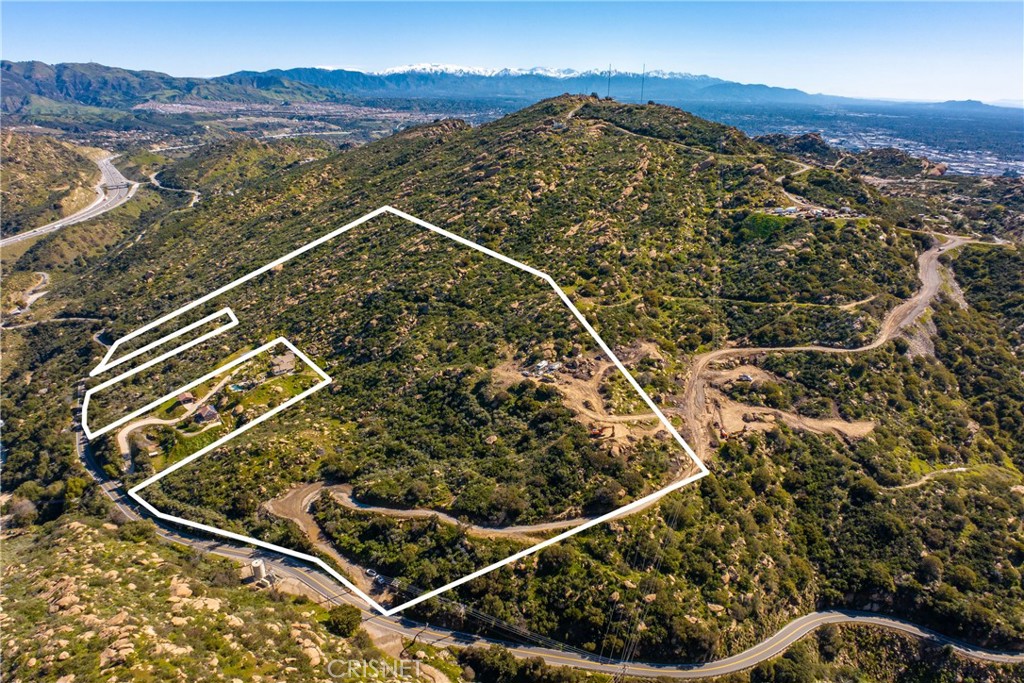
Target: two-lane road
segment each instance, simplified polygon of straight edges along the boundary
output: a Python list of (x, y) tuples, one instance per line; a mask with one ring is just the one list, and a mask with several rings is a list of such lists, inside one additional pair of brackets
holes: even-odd
[(112, 162), (118, 155), (111, 155), (95, 161), (101, 173), (100, 183), (95, 187), (97, 198), (92, 204), (71, 215), (43, 226), (22, 232), (0, 240), (0, 248), (5, 247), (49, 233), (77, 223), (92, 219), (121, 205), (133, 197), (138, 188), (138, 184), (126, 179)]
[[(1024, 653), (986, 650), (934, 632), (904, 620), (871, 613), (841, 610), (815, 612), (793, 620), (773, 635), (748, 649), (733, 656), (713, 662), (694, 664), (662, 664), (638, 662), (622, 662), (537, 646), (524, 645), (423, 624), (406, 617), (388, 617), (368, 611), (362, 599), (346, 590), (316, 568), (291, 558), (282, 557), (253, 548), (233, 545), (172, 528), (157, 522), (158, 535), (163, 539), (244, 563), (260, 557), (274, 573), (302, 585), (305, 593), (318, 597), (318, 601), (327, 605), (346, 603), (359, 607), (364, 613), (364, 626), (374, 634), (396, 634), (404, 638), (439, 646), (504, 645), (516, 656), (525, 658), (538, 657), (553, 666), (567, 666), (614, 675), (619, 674), (643, 678), (698, 679), (742, 671), (782, 653), (800, 639), (824, 624), (869, 625), (884, 628), (950, 646), (961, 654), (987, 663), (1024, 664)], [(117, 482), (106, 477), (95, 461), (80, 427), (76, 425), (76, 446), (82, 462), (104, 492), (129, 519), (139, 519), (144, 517), (125, 495)]]

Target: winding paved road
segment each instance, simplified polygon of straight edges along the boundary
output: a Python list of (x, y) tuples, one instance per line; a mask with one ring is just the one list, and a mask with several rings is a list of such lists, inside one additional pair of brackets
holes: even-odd
[[(362, 599), (340, 588), (335, 581), (318, 570), (292, 558), (284, 558), (251, 548), (234, 546), (181, 531), (157, 522), (158, 534), (163, 539), (241, 562), (262, 558), (276, 575), (292, 582), (301, 592), (329, 605), (347, 603), (359, 607), (364, 613), (364, 626), (373, 634), (393, 634), (438, 646), (503, 645), (518, 657), (539, 657), (551, 665), (569, 666), (587, 670), (641, 677), (655, 676), (672, 679), (696, 679), (742, 671), (779, 654), (806, 635), (824, 624), (851, 624), (881, 627), (952, 647), (961, 654), (984, 662), (1024, 664), (1024, 653), (987, 650), (934, 632), (903, 620), (871, 613), (841, 610), (815, 612), (796, 619), (765, 640), (738, 654), (715, 662), (688, 665), (621, 662), (543, 647), (526, 646), (422, 624), (403, 617), (388, 617), (368, 612)], [(889, 313), (876, 340), (861, 349), (841, 349), (817, 346), (753, 349), (724, 349), (700, 356), (691, 375), (690, 384), (696, 387), (703, 371), (712, 360), (728, 356), (774, 351), (808, 350), (835, 353), (851, 353), (876, 348), (890, 339), (923, 312), (941, 283), (938, 267), (938, 253), (971, 241), (960, 237), (920, 255), (922, 290)], [(126, 497), (117, 482), (107, 479), (93, 458), (80, 425), (75, 425), (76, 448), (83, 464), (104, 492), (127, 518), (138, 519), (144, 517)], [(309, 499), (303, 494), (303, 504)]]
[[(815, 612), (796, 619), (762, 642), (734, 656), (713, 662), (688, 665), (629, 663), (580, 655), (550, 648), (524, 645), (423, 624), (404, 617), (386, 617), (368, 611), (362, 599), (340, 588), (334, 580), (302, 562), (246, 547), (239, 547), (177, 530), (157, 522), (158, 535), (165, 540), (244, 563), (260, 557), (275, 574), (294, 583), (302, 593), (325, 605), (352, 604), (364, 612), (363, 626), (372, 633), (398, 635), (404, 638), (439, 646), (502, 645), (521, 658), (539, 657), (552, 666), (566, 666), (605, 673), (644, 677), (656, 676), (672, 679), (696, 679), (742, 671), (780, 654), (798, 640), (824, 624), (845, 624), (868, 625), (885, 628), (952, 647), (961, 654), (987, 663), (1024, 664), (1024, 654), (983, 649), (939, 634), (906, 621), (871, 613), (841, 610)], [(84, 465), (116, 507), (129, 519), (139, 519), (143, 517), (122, 491), (117, 482), (106, 478), (94, 460), (79, 426), (76, 435), (76, 447)]]
[(86, 208), (59, 220), (0, 240), (0, 248), (5, 247), (55, 231), (71, 225), (92, 219), (121, 205), (133, 197), (138, 188), (138, 184), (127, 180), (112, 163), (117, 155), (111, 155), (96, 161), (101, 173), (101, 181), (95, 188), (97, 199)]
[[(841, 610), (815, 612), (796, 619), (762, 642), (736, 655), (715, 662), (687, 665), (643, 663), (626, 663), (543, 647), (524, 645), (423, 624), (404, 617), (386, 617), (368, 611), (362, 599), (339, 587), (335, 581), (318, 570), (299, 561), (246, 547), (240, 547), (185, 532), (157, 522), (158, 535), (165, 540), (244, 563), (260, 557), (277, 576), (292, 582), (291, 588), (325, 605), (352, 604), (364, 612), (363, 626), (370, 632), (379, 635), (389, 634), (438, 646), (502, 645), (521, 658), (541, 657), (549, 665), (566, 666), (605, 673), (644, 677), (656, 676), (672, 679), (697, 679), (741, 671), (780, 654), (805, 635), (825, 624), (846, 624), (869, 625), (885, 628), (953, 647), (959, 653), (977, 660), (994, 663), (1024, 664), (1024, 654), (983, 649), (920, 627), (906, 621), (876, 614)], [(123, 492), (118, 482), (107, 478), (94, 459), (80, 426), (75, 424), (75, 445), (82, 463), (104, 493), (128, 519), (140, 519), (144, 517)]]

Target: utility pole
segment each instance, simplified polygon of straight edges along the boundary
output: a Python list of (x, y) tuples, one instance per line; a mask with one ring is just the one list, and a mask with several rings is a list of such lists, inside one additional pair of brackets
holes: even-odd
[(640, 100), (641, 106), (644, 102), (644, 91), (646, 72), (646, 66), (647, 65), (643, 64), (642, 69), (642, 75), (640, 96)]
[(607, 88), (606, 97), (610, 98), (610, 90), (612, 74), (612, 63), (609, 64), (608, 73)]

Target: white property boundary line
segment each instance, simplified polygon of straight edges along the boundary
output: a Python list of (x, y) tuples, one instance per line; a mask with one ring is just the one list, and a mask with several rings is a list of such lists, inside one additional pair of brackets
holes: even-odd
[(183, 335), (209, 322), (225, 315), (230, 318), (230, 322), (176, 349), (171, 353), (149, 362), (152, 364), (164, 360), (171, 355), (185, 350), (235, 326), (239, 322), (232, 309), (226, 307), (216, 312), (121, 357), (111, 362), (112, 357), (119, 346), (142, 333), (137, 331), (114, 341), (101, 361), (90, 373), (90, 377), (94, 377), (111, 368), (121, 364), (160, 346), (164, 343)]
[[(392, 214), (542, 279), (550, 285), (564, 303), (697, 466), (698, 472), (653, 493), (563, 532), (504, 559), (390, 609), (382, 606), (318, 557), (299, 552), (256, 539), (160, 512), (139, 495), (140, 491), (290, 406), (300, 401), (330, 383), (331, 379), (285, 338), (279, 338), (241, 357), (188, 386), (194, 386), (276, 344), (283, 343), (321, 376), (323, 381), (263, 415), (172, 466), (152, 476), (128, 491), (129, 495), (157, 518), (251, 545), (260, 547), (315, 564), (341, 583), (383, 615), (390, 616), (532, 554), (607, 521), (645, 507), (657, 500), (707, 475), (709, 471), (663, 413), (565, 293), (549, 275), (488, 248), (389, 206), (384, 206), (269, 263), (130, 333), (121, 341), (128, 341), (328, 241), (384, 213)], [(103, 372), (111, 354), (107, 356), (93, 371), (93, 375)], [(87, 402), (83, 402), (83, 426), (88, 437), (93, 436), (85, 426)], [(189, 343), (164, 355), (169, 357), (194, 344)], [(109, 381), (100, 387), (111, 384), (135, 372), (131, 371)], [(96, 433), (102, 434), (127, 420), (123, 419)], [(154, 342), (154, 346), (178, 335), (174, 334)], [(146, 407), (159, 405), (165, 398)]]
[(215, 370), (189, 384), (172, 391), (103, 427), (94, 431), (88, 426), (88, 408), (91, 398), (94, 394), (167, 359), (237, 326), (239, 322), (232, 309), (226, 308), (180, 329), (116, 360), (112, 363), (107, 363), (118, 342), (129, 340), (130, 336), (117, 340), (100, 363), (89, 375), (94, 376), (159, 346), (225, 314), (230, 318), (229, 322), (169, 351), (87, 390), (83, 398), (82, 411), (82, 424), (85, 435), (90, 439), (104, 434), (124, 424), (130, 420), (155, 408), (167, 400), (181, 393), (197, 386), (225, 370), (251, 358), (257, 351), (251, 352), (229, 364)]

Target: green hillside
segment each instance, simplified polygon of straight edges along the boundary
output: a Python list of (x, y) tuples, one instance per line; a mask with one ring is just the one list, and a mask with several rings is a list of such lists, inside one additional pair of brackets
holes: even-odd
[[(256, 514), (248, 480), (269, 499), (296, 482), (326, 478), (353, 483), (360, 498), (391, 504), (437, 508), (492, 526), (540, 521), (553, 516), (604, 510), (654, 490), (673, 460), (687, 459), (650, 416), (620, 424), (618, 437), (603, 445), (589, 435), (590, 420), (577, 414), (585, 405), (569, 398), (593, 384), (593, 402), (608, 384), (599, 351), (546, 282), (395, 217), (382, 217), (287, 264), (277, 272), (205, 305), (210, 309), (229, 303), (243, 320), (238, 329), (218, 339), (213, 353), (191, 354), (94, 395), (88, 418), (95, 427), (120, 416), (120, 404), (141, 405), (215, 365), (224, 348), (251, 348), (280, 333), (306, 352), (335, 380), (329, 390), (310, 398), (291, 415), (259, 429), (159, 486), (170, 498), (211, 512), (228, 509)], [(556, 363), (565, 369), (546, 374), (532, 370), (539, 363)], [(228, 526), (243, 520), (230, 514), (214, 518)], [(621, 411), (591, 403), (594, 411), (622, 415)], [(289, 463), (287, 471), (269, 464), (283, 459)], [(232, 406), (232, 397), (225, 395), (222, 412)], [(209, 485), (194, 486), (197, 475)]]
[[(788, 205), (772, 176), (795, 170), (792, 164), (729, 129), (665, 107), (640, 108), (565, 97), (550, 101), (473, 130), (448, 121), (410, 131), (369, 146), (272, 176), (260, 186), (205, 204), (200, 213), (177, 216), (168, 230), (148, 233), (136, 248), (78, 282), (87, 307), (102, 307), (107, 289), (125, 281), (131, 296), (156, 286), (166, 293), (158, 304), (129, 311), (115, 323), (127, 330), (221, 283), (381, 205), (390, 204), (538, 267), (578, 294), (582, 307), (595, 307), (595, 318), (618, 313), (608, 307), (644, 295), (660, 299), (658, 308), (693, 307), (703, 315), (657, 317), (653, 311), (634, 320), (634, 331), (609, 329), (616, 343), (626, 343), (641, 330), (687, 352), (753, 327), (793, 343), (810, 337), (793, 329), (809, 316), (837, 343), (856, 344), (870, 320), (843, 312), (777, 307), (777, 315), (743, 306), (773, 298), (800, 304), (842, 304), (878, 295), (907, 296), (914, 288), (913, 243), (888, 220), (867, 222), (750, 217), (759, 207)], [(671, 141), (628, 131), (628, 114), (642, 111), (679, 130)], [(148, 262), (169, 262), (191, 272), (187, 282), (169, 273), (148, 284), (141, 281)], [(189, 227), (195, 222), (217, 223), (217, 239)], [(736, 303), (721, 310), (707, 310), (712, 298)], [(782, 263), (788, 259), (800, 262), (800, 269)], [(239, 252), (233, 245), (244, 241), (248, 249)]]
[(248, 182), (262, 180), (268, 175), (320, 159), (336, 151), (336, 147), (321, 140), (310, 138), (286, 139), (266, 142), (244, 137), (206, 145), (181, 161), (169, 166), (160, 176), (161, 182), (170, 187), (197, 189), (206, 194), (234, 193)]
[[(7, 602), (2, 619), (5, 635), (3, 674), (7, 680), (60, 681), (89, 681), (119, 679), (147, 681), (204, 679), (215, 668), (250, 681), (263, 677), (319, 677), (330, 659), (382, 657), (362, 629), (344, 639), (326, 629), (327, 610), (310, 600), (256, 592), (241, 587), (240, 566), (227, 559), (201, 556), (158, 539), (151, 524), (140, 522), (99, 523), (92, 517), (76, 519), (70, 516), (33, 533), (5, 539), (4, 585)], [(103, 505), (93, 499), (91, 513), (103, 514)]]
[(194, 99), (221, 100), (243, 100), (248, 102), (317, 101), (340, 99), (338, 94), (309, 85), (280, 78), (253, 78), (243, 82), (230, 83), (199, 78), (179, 78), (152, 71), (135, 71), (91, 63), (67, 63), (52, 65), (36, 62), (13, 62), (4, 60), (0, 69), (3, 85), (3, 110), (10, 113), (36, 113), (41, 102), (65, 103), (108, 110), (122, 110), (149, 101), (170, 102)]
[(44, 225), (86, 207), (96, 199), (94, 188), (100, 177), (99, 171), (85, 150), (49, 137), (5, 132), (1, 138), (2, 142), (3, 175), (0, 190), (3, 206), (0, 233), (6, 236)]
[[(871, 349), (891, 310), (919, 290), (918, 258), (935, 244), (928, 231), (1012, 233), (1020, 214), (1012, 204), (971, 218), (941, 194), (908, 197), (870, 182), (856, 169), (807, 168), (734, 130), (673, 109), (567, 96), (549, 100), (477, 128), (446, 120), (302, 164), (259, 163), (260, 146), (212, 148), (166, 174), (226, 188), (190, 209), (164, 205), (137, 219), (135, 235), (82, 263), (66, 262), (49, 304), (101, 322), (61, 328), (59, 336), (34, 327), (4, 335), (17, 363), (4, 371), (8, 484), (48, 516), (60, 513), (70, 477), (81, 476), (67, 433), (69, 392), (103, 351), (89, 336), (103, 327), (116, 338), (386, 203), (540, 269), (558, 282), (687, 436), (701, 439), (712, 474), (656, 506), (596, 529), (458, 588), (452, 597), (495, 616), (599, 654), (676, 662), (716, 659), (760, 641), (798, 615), (828, 607), (880, 610), (986, 647), (1024, 646), (1022, 455), (1020, 324), (1014, 272), (1020, 259), (1006, 247), (970, 244), (943, 253), (938, 293), (915, 325)], [(337, 382), (226, 450), (170, 477), (152, 499), (194, 517), (310, 547), (300, 528), (266, 512), (263, 504), (299, 482), (352, 483), (356, 496), (388, 507), (437, 508), (479, 524), (528, 523), (612, 506), (653, 488), (668, 466), (656, 436), (617, 453), (592, 441), (570, 395), (523, 382), (495, 392), (496, 356), (528, 367), (535, 346), (547, 345), (569, 360), (593, 351), (558, 342), (572, 336), (529, 282), (497, 278), (483, 261), (456, 253), (433, 259), (427, 242), (387, 241), (369, 231), (255, 282), (237, 300), (238, 330), (153, 373), (169, 385), (245, 346), (293, 334)], [(324, 495), (312, 510), (324, 533), (348, 559), (427, 588), (507, 551), (519, 540), (479, 538), (460, 525), (355, 512)], [(709, 365), (699, 425), (691, 424), (686, 385), (696, 359), (715, 349), (815, 345), (852, 353), (766, 351)], [(457, 609), (427, 601), (411, 616), (468, 630), (477, 626)], [(140, 378), (107, 403), (108, 416), (150, 389)], [(636, 411), (628, 396), (610, 385), (599, 395), (614, 409)], [(53, 255), (45, 240), (13, 266), (24, 269)], [(951, 218), (924, 223), (922, 205)], [(109, 440), (104, 447), (113, 470), (120, 465)], [(524, 481), (545, 495), (523, 497)], [(143, 459), (130, 482), (148, 472)]]
[(256, 107), (271, 105), (287, 107), (292, 103), (336, 103), (348, 101), (342, 93), (278, 77), (259, 77), (233, 80), (173, 77), (159, 72), (129, 70), (92, 63), (65, 63), (53, 65), (37, 62), (15, 62), (4, 60), (0, 64), (0, 107), (8, 123), (26, 123), (77, 135), (90, 136), (105, 146), (125, 135), (136, 136), (136, 140), (148, 140), (153, 136), (208, 136), (213, 140), (221, 135), (215, 114), (185, 111), (168, 113), (152, 109), (163, 104), (214, 103), (227, 102)]

